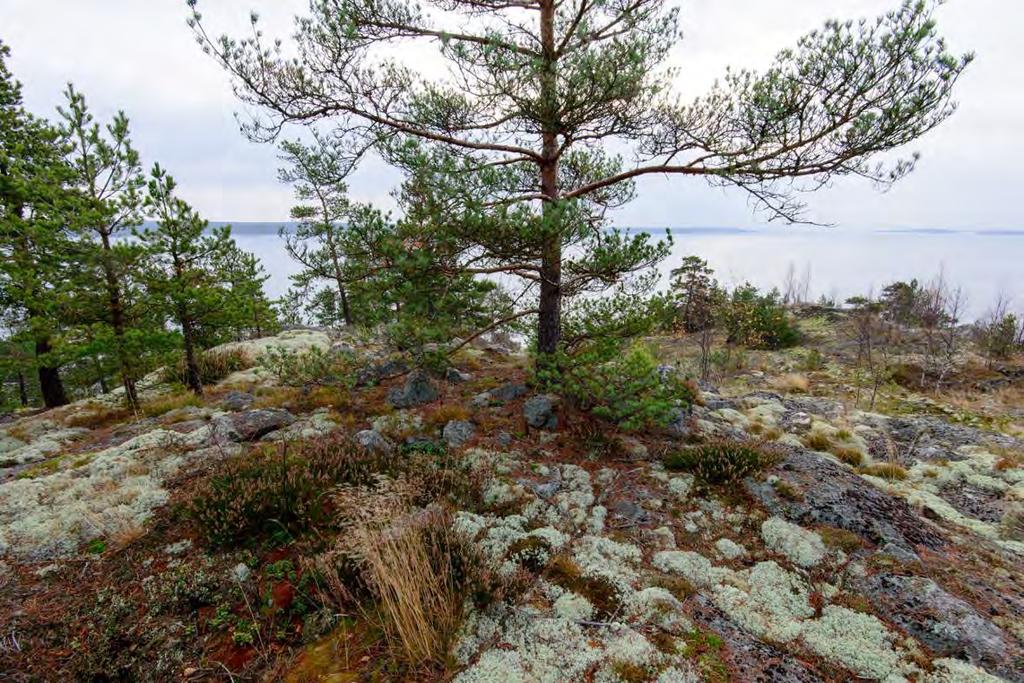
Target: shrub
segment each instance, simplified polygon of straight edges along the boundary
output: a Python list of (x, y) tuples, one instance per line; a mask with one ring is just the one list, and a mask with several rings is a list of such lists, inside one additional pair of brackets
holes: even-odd
[[(232, 373), (253, 367), (254, 363), (242, 349), (232, 349), (230, 350), (209, 350), (199, 353), (197, 357), (197, 363), (202, 384), (213, 384), (223, 379)], [(183, 385), (187, 385), (187, 371), (185, 355), (181, 352), (175, 360), (165, 367), (162, 378), (164, 382)]]
[(278, 347), (271, 347), (259, 356), (259, 364), (271, 373), (280, 385), (308, 390), (317, 387), (341, 387), (350, 389), (355, 386), (357, 373), (357, 362), (355, 354), (350, 352), (328, 351), (316, 347), (300, 352)]
[(762, 295), (753, 285), (747, 284), (734, 290), (724, 316), (728, 342), (753, 348), (778, 349), (794, 346), (800, 342), (800, 334), (791, 321), (777, 291)]
[(335, 436), (305, 443), (297, 448), (289, 444), (269, 449), (257, 449), (247, 455), (227, 461), (218, 472), (202, 485), (189, 507), (190, 514), (208, 540), (215, 545), (235, 544), (272, 535), (292, 536), (319, 525), (329, 525), (333, 522), (326, 504), (326, 494), (340, 483), (366, 484), (382, 467), (378, 456), (353, 444), (344, 438)]
[(780, 458), (780, 454), (762, 445), (752, 445), (731, 441), (718, 441), (698, 445), (670, 452), (664, 458), (664, 464), (668, 470), (691, 472), (703, 485), (716, 486), (732, 484), (775, 464)]
[(571, 359), (563, 357), (559, 360), (559, 370), (541, 370), (537, 377), (548, 389), (559, 393), (577, 407), (616, 424), (625, 431), (668, 426), (679, 416), (679, 407), (693, 403), (695, 394), (692, 388), (673, 373), (660, 374), (656, 359), (646, 347), (636, 345), (624, 353), (611, 352), (608, 347), (596, 347)]
[(802, 357), (800, 365), (800, 369), (806, 372), (812, 372), (822, 370), (825, 366), (825, 359), (822, 353), (817, 349), (811, 349)]

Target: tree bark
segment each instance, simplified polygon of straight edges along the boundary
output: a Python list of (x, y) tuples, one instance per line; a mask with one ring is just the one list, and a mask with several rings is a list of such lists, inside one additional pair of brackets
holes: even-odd
[(561, 230), (553, 223), (559, 219), (557, 215), (557, 202), (559, 197), (558, 176), (558, 121), (555, 40), (554, 36), (555, 8), (553, 0), (546, 0), (542, 3), (541, 16), (541, 39), (545, 69), (541, 79), (541, 95), (545, 118), (542, 134), (542, 161), (540, 167), (541, 193), (544, 197), (542, 210), (545, 230), (548, 234), (542, 253), (540, 277), (541, 281), (538, 320), (538, 333), (537, 350), (540, 355), (549, 355), (557, 352), (561, 337)]
[[(40, 364), (38, 368), (38, 377), (44, 404), (48, 409), (68, 404), (69, 402), (60, 376), (58, 367)], [(48, 338), (36, 339), (35, 350), (37, 359), (43, 357), (51, 351), (52, 347)]]
[(137, 406), (138, 399), (135, 381), (124, 343), (126, 325), (123, 305), (121, 300), (120, 287), (111, 257), (111, 247), (108, 233), (104, 230), (100, 230), (102, 245), (104, 253), (103, 266), (108, 298), (112, 327), (114, 334), (116, 351), (127, 403), (134, 410)]
[(348, 300), (340, 265), (340, 259), (334, 239), (333, 227), (328, 226), (328, 244), (330, 251), (334, 276), (338, 290), (342, 307), (343, 317), (346, 325), (350, 326), (353, 324)]
[(19, 369), (17, 372), (17, 379), (20, 403), (22, 407), (27, 407), (29, 402), (26, 381), (24, 373)]
[(186, 363), (186, 385), (197, 395), (202, 395), (203, 391), (202, 383), (195, 351), (194, 332), (192, 321), (184, 306), (179, 306), (178, 313), (179, 323), (182, 329), (184, 347)]

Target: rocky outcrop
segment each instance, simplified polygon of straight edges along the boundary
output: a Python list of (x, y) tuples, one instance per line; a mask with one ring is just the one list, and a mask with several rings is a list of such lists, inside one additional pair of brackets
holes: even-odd
[(523, 416), (528, 426), (535, 429), (550, 430), (556, 429), (558, 425), (557, 408), (559, 400), (557, 396), (549, 394), (534, 395), (523, 403)]
[(291, 425), (295, 420), (295, 416), (283, 409), (274, 408), (251, 410), (235, 413), (215, 418), (213, 422), (215, 439), (220, 440), (225, 440), (237, 442), (244, 442), (255, 441), (272, 432)]
[(427, 374), (421, 370), (415, 370), (409, 374), (401, 387), (394, 387), (388, 393), (388, 403), (397, 408), (408, 408), (432, 402), (437, 399), (438, 395), (437, 387)]
[(751, 495), (775, 514), (805, 525), (822, 524), (850, 531), (875, 544), (893, 543), (904, 548), (913, 548), (916, 544), (935, 550), (946, 543), (945, 535), (940, 529), (917, 514), (904, 500), (883, 493), (848, 468), (808, 451), (796, 449), (773, 472), (783, 481), (799, 490), (802, 494), (800, 499), (783, 498), (773, 484), (748, 480), (745, 485)]

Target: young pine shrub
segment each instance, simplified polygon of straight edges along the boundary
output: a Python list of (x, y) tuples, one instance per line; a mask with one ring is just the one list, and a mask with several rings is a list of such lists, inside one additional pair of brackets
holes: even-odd
[(664, 456), (663, 461), (667, 469), (675, 471), (684, 471), (692, 473), (701, 484), (707, 486), (722, 486), (732, 484), (774, 465), (782, 457), (779, 453), (765, 446), (722, 440), (697, 445), (670, 452)]
[(335, 387), (349, 389), (355, 386), (358, 368), (355, 354), (348, 352), (326, 351), (316, 346), (301, 352), (272, 346), (259, 356), (259, 364), (271, 374), (281, 386), (297, 388), (308, 391), (318, 387)]
[(660, 373), (657, 361), (649, 349), (637, 344), (624, 352), (600, 346), (558, 363), (563, 369), (559, 371), (546, 370), (538, 373), (538, 380), (550, 390), (560, 394), (578, 407), (627, 431), (665, 427), (678, 417), (680, 407), (693, 403), (695, 395), (693, 388), (673, 373)]

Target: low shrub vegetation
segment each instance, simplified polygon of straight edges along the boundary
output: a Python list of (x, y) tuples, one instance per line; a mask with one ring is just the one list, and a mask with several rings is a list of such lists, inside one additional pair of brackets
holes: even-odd
[(707, 486), (721, 486), (735, 483), (747, 477), (755, 474), (777, 463), (781, 457), (780, 453), (762, 444), (748, 444), (732, 441), (716, 441), (693, 446), (670, 452), (663, 459), (666, 468), (673, 471), (685, 471), (693, 474), (700, 483)]
[(203, 485), (189, 506), (189, 512), (204, 536), (214, 545), (232, 545), (268, 538), (288, 539), (313, 527), (332, 524), (327, 495), (338, 484), (366, 484), (383, 468), (379, 457), (339, 437), (328, 437), (296, 446), (286, 444), (270, 448), (261, 448), (229, 461)]
[(692, 404), (695, 396), (694, 388), (674, 373), (662, 373), (653, 354), (645, 346), (635, 345), (623, 353), (607, 348), (596, 348), (571, 358), (563, 358), (558, 370), (538, 371), (538, 379), (545, 389), (560, 394), (579, 409), (591, 412), (594, 416), (613, 423), (625, 431), (665, 427), (678, 418), (680, 408)]
[(317, 387), (335, 387), (347, 389), (354, 387), (356, 382), (357, 362), (355, 354), (341, 351), (328, 351), (315, 347), (299, 352), (277, 347), (272, 347), (260, 355), (259, 362), (275, 379), (282, 386), (311, 390)]
[[(232, 349), (228, 350), (208, 350), (197, 354), (197, 362), (201, 383), (205, 385), (218, 382), (234, 372), (245, 370), (254, 366), (254, 361), (242, 349)], [(172, 362), (165, 366), (162, 379), (166, 382), (181, 385), (187, 385), (187, 369), (184, 354), (178, 354)]]

